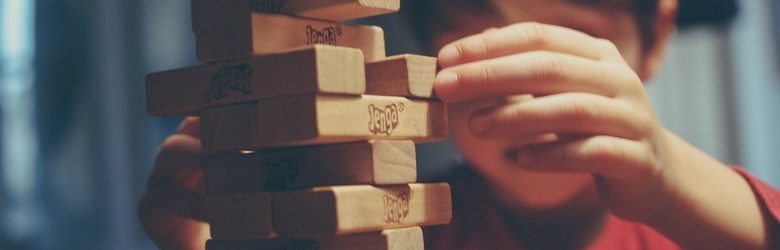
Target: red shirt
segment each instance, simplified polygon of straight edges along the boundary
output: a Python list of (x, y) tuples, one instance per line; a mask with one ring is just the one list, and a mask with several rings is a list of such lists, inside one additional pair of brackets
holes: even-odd
[[(485, 181), (467, 167), (462, 167), (442, 181), (451, 183), (453, 195), (453, 221), (447, 225), (425, 228), (425, 241), (426, 249), (446, 249), (450, 250), (461, 249), (580, 249), (619, 249), (624, 250), (647, 249), (659, 250), (680, 249), (675, 243), (649, 226), (621, 219), (610, 214), (595, 215), (593, 220), (574, 222), (572, 228), (556, 228), (547, 233), (528, 235), (523, 233), (523, 225), (513, 221), (495, 199), (489, 193)], [(735, 168), (749, 183), (763, 207), (770, 215), (776, 227), (780, 218), (780, 192), (739, 168)], [(578, 225), (597, 224), (602, 230), (594, 230), (600, 234), (590, 236), (589, 240), (570, 240), (571, 237), (588, 237), (583, 235), (582, 226)], [(569, 245), (575, 242), (589, 242), (587, 246)], [(536, 242), (531, 247), (528, 242)]]

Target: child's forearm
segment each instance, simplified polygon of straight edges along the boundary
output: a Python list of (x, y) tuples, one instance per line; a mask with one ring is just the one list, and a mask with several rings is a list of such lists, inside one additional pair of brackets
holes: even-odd
[(667, 130), (664, 134), (668, 147), (669, 166), (665, 169), (668, 182), (664, 193), (669, 195), (670, 199), (660, 204), (659, 212), (647, 223), (677, 242), (685, 249), (765, 249), (769, 248), (770, 225), (768, 215), (762, 209), (757, 198), (745, 179), (736, 172), (687, 143)]

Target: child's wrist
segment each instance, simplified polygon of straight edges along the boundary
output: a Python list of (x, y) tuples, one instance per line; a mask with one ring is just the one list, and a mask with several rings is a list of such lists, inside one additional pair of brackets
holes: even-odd
[(662, 146), (665, 153), (663, 157), (663, 168), (657, 190), (648, 199), (652, 207), (645, 210), (650, 213), (640, 221), (654, 228), (679, 244), (684, 248), (694, 248), (709, 249), (713, 248), (736, 249), (748, 249), (765, 243), (766, 233), (762, 231), (761, 211), (750, 187), (743, 178), (725, 165), (689, 144), (670, 132), (664, 130)]
[(644, 218), (640, 222), (656, 228), (664, 226), (669, 219), (680, 204), (684, 196), (681, 192), (686, 177), (683, 170), (684, 166), (678, 160), (678, 154), (684, 151), (679, 144), (679, 138), (665, 128), (661, 127), (659, 142), (661, 153), (660, 159), (661, 163), (659, 178), (657, 186), (649, 196), (650, 201), (646, 203), (651, 206), (648, 210), (650, 214)]

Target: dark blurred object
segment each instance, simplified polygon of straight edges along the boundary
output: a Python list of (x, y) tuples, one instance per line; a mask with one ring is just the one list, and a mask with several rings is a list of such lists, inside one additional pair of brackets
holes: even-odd
[(736, 0), (679, 0), (679, 11), (678, 24), (680, 28), (684, 28), (698, 25), (713, 24), (726, 24), (734, 19), (738, 11)]

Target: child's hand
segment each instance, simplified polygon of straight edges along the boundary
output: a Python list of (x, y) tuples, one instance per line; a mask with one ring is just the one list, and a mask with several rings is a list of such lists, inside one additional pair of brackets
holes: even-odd
[(641, 220), (654, 208), (650, 202), (664, 182), (663, 131), (652, 109), (640, 78), (624, 60), (615, 45), (608, 40), (595, 38), (581, 32), (561, 27), (535, 23), (520, 23), (462, 39), (445, 46), (439, 55), (440, 65), (443, 69), (437, 76), (435, 88), (437, 95), (446, 102), (461, 102), (512, 95), (531, 94), (538, 97), (531, 100), (511, 103), (475, 112), (468, 121), (471, 133), (484, 138), (510, 138), (549, 134), (578, 136), (573, 139), (527, 146), (520, 150), (516, 157), (518, 164), (529, 169), (544, 171), (586, 172), (596, 174), (601, 195), (610, 210), (624, 217)]
[(203, 184), (203, 167), (201, 163), (202, 152), (198, 132), (199, 122), (198, 118), (188, 118), (182, 124), (176, 133), (168, 138), (161, 147), (157, 156), (154, 169), (148, 180), (147, 190), (139, 204), (138, 211), (143, 227), (152, 240), (162, 249), (205, 249), (205, 241), (210, 238), (208, 225), (205, 221), (207, 216), (207, 208), (205, 202), (205, 194)]
[[(473, 135), (483, 138), (553, 138), (552, 142), (532, 144), (523, 143), (514, 158), (518, 165), (533, 171), (593, 173), (604, 206), (616, 215), (652, 226), (686, 248), (699, 249), (760, 249), (769, 247), (771, 225), (745, 179), (721, 163), (688, 144), (661, 126), (652, 109), (640, 78), (623, 58), (614, 44), (571, 29), (535, 23), (521, 23), (463, 38), (444, 47), (438, 55), (442, 71), (437, 75), (435, 89), (438, 96), (449, 104), (527, 94), (537, 97), (527, 101), (509, 102), (470, 114), (467, 126)], [(470, 152), (472, 156), (480, 156), (479, 152)]]

